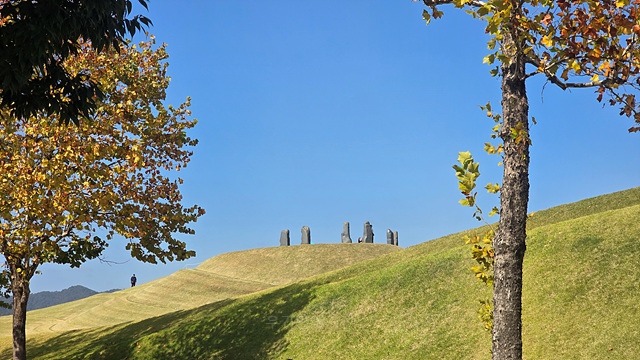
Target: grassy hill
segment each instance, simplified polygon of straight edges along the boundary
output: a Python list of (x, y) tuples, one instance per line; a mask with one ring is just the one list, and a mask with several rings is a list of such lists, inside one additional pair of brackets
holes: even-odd
[[(359, 244), (317, 244), (319, 245), (263, 248), (223, 254), (210, 259), (193, 269), (183, 269), (169, 276), (134, 287), (113, 293), (101, 294), (80, 300), (44, 309), (28, 312), (27, 321), (27, 334), (32, 334), (71, 330), (117, 324), (133, 320), (147, 318), (178, 310), (187, 309), (285, 284), (353, 264), (368, 259), (400, 250), (398, 247), (384, 244), (364, 247)], [(0, 333), (6, 337), (0, 337), (0, 345), (7, 342), (11, 331), (11, 316), (0, 317)]]
[[(111, 326), (64, 332), (52, 331), (29, 335), (30, 357), (53, 359), (345, 359), (489, 359), (490, 336), (482, 330), (476, 312), (479, 300), (491, 294), (470, 272), (469, 248), (461, 245), (461, 234), (455, 234), (292, 283), (146, 319)], [(639, 353), (640, 291), (640, 187), (538, 212), (530, 218), (524, 276), (523, 317), (524, 359), (632, 359)], [(264, 284), (279, 276), (266, 273), (247, 279)], [(217, 265), (204, 263), (200, 265), (214, 269)], [(0, 356), (10, 356), (7, 348)]]

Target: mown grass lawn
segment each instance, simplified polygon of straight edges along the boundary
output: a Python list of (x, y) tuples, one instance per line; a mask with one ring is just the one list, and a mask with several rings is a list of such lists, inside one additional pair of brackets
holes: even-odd
[[(477, 317), (478, 299), (491, 295), (469, 269), (474, 264), (458, 233), (285, 285), (281, 285), (253, 293), (220, 300), (195, 308), (110, 326), (29, 336), (30, 358), (49, 359), (409, 359), (489, 359), (490, 339)], [(523, 311), (524, 359), (635, 359), (640, 353), (637, 325), (640, 321), (640, 306), (637, 299), (640, 294), (640, 187), (535, 213), (530, 219), (525, 260)], [(260, 274), (265, 278), (249, 280), (263, 283), (277, 275)], [(6, 348), (0, 355), (7, 358), (10, 349)]]

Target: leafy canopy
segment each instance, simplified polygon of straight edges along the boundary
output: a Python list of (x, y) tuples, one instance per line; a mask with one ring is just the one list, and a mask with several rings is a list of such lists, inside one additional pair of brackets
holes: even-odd
[[(89, 41), (94, 49), (100, 51), (112, 48), (119, 49), (127, 33), (131, 35), (152, 23), (149, 19), (139, 15), (129, 18), (132, 10), (132, 0), (41, 0), (35, 1), (13, 0), (0, 0), (0, 108), (11, 110), (11, 116), (19, 118), (33, 116), (40, 112), (56, 116), (61, 121), (65, 123), (72, 121), (77, 123), (79, 117), (86, 117), (94, 110), (103, 93), (89, 75), (88, 68), (71, 75), (63, 65), (65, 60), (79, 52), (81, 40)], [(147, 7), (147, 0), (137, 0), (142, 6)]]
[[(542, 75), (550, 82), (564, 89), (573, 88), (594, 87), (598, 100), (620, 108), (620, 114), (633, 118), (636, 125), (629, 128), (630, 133), (640, 131), (640, 102), (635, 100), (640, 87), (640, 45), (638, 39), (640, 35), (640, 0), (573, 0), (492, 0), (488, 1), (468, 0), (422, 0), (430, 8), (422, 13), (427, 23), (433, 18), (438, 18), (442, 16), (439, 6), (449, 4), (465, 9), (467, 13), (487, 23), (485, 31), (492, 36), (487, 46), (492, 52), (483, 59), (487, 64), (507, 63), (507, 51), (514, 51), (523, 56), (530, 67), (525, 77)], [(523, 45), (517, 49), (507, 49), (503, 43), (505, 32), (514, 33), (520, 41), (515, 46)], [(497, 66), (490, 71), (493, 76), (499, 75), (501, 67)]]
[(175, 238), (173, 233), (194, 234), (188, 225), (205, 212), (198, 206), (182, 207), (179, 186), (183, 180), (170, 178), (167, 172), (187, 166), (192, 152), (184, 147), (197, 145), (197, 140), (189, 137), (185, 131), (195, 126), (197, 120), (189, 120), (189, 100), (177, 107), (163, 104), (168, 83), (165, 45), (155, 48), (155, 42), (151, 40), (137, 45), (128, 45), (117, 51), (96, 52), (88, 43), (81, 43), (80, 53), (64, 62), (65, 70), (74, 75), (88, 68), (92, 80), (104, 89), (106, 96), (98, 105), (94, 116), (76, 126), (58, 126), (51, 117), (11, 118), (7, 113), (0, 120), (0, 251), (5, 257), (5, 268), (14, 268), (28, 280), (33, 276), (38, 266), (48, 262), (66, 264), (76, 267), (85, 261), (99, 256), (113, 236), (120, 235), (129, 241), (126, 247), (135, 259), (152, 263), (186, 259), (196, 254), (187, 249), (185, 243)]

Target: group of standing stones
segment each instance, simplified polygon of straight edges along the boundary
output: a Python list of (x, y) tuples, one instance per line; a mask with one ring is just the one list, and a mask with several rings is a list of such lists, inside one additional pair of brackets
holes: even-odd
[[(374, 234), (372, 229), (372, 225), (368, 221), (364, 223), (363, 237), (361, 238), (361, 242), (366, 243), (373, 243)], [(352, 243), (350, 235), (350, 226), (349, 222), (344, 222), (343, 226), (343, 230), (341, 234), (341, 243)], [(307, 226), (303, 226), (301, 230), (301, 244), (311, 244), (310, 228)], [(398, 232), (387, 229), (387, 244), (398, 246)], [(290, 233), (289, 228), (281, 231), (280, 240), (280, 246), (290, 246)]]

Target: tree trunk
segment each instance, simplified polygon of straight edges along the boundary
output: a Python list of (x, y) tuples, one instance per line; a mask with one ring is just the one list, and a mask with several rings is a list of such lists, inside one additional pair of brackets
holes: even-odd
[(11, 274), (11, 287), (13, 295), (13, 327), (12, 331), (13, 339), (13, 360), (26, 360), (26, 335), (25, 331), (26, 321), (27, 305), (30, 292), (28, 279), (18, 272), (16, 266), (10, 266)]
[[(502, 101), (503, 123), (500, 135), (504, 143), (503, 167), (504, 165), (503, 181), (500, 193), (501, 204), (499, 225), (493, 245), (494, 251), (494, 320), (492, 336), (493, 360), (522, 360), (522, 323), (521, 319), (522, 267), (525, 252), (526, 224), (529, 188), (528, 173), (529, 162), (528, 121), (528, 103), (525, 84), (525, 64), (517, 32), (506, 30), (503, 42), (503, 52), (511, 60), (502, 64)], [(517, 143), (511, 136), (511, 130), (519, 126), (528, 135), (522, 139)]]

